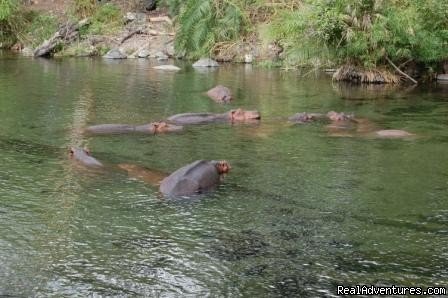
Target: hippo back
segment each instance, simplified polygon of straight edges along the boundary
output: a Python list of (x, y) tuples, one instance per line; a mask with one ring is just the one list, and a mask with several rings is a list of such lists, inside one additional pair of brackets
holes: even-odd
[(178, 114), (170, 117), (166, 120), (175, 124), (196, 124), (213, 122), (218, 121), (224, 121), (225, 117), (221, 115), (210, 113), (185, 113), (181, 114)]
[(220, 177), (216, 168), (212, 162), (203, 160), (198, 160), (177, 170), (163, 180), (160, 186), (160, 190), (164, 195), (173, 196), (184, 196), (196, 194), (211, 189), (219, 183)]
[(88, 133), (97, 134), (116, 134), (134, 132), (135, 129), (134, 126), (129, 125), (125, 124), (99, 124), (101, 125), (96, 125), (87, 127), (86, 130)]

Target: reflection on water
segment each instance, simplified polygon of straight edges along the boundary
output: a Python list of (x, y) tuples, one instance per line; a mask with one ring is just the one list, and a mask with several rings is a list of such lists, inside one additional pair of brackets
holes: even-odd
[[(448, 227), (448, 156), (446, 152), (448, 99), (446, 87), (437, 84), (410, 88), (404, 87), (357, 87), (335, 84), (326, 75), (301, 77), (294, 73), (243, 66), (224, 66), (212, 71), (200, 72), (184, 64), (178, 73), (155, 71), (147, 60), (110, 62), (99, 59), (30, 60), (11, 58), (0, 60), (0, 150), (2, 165), (0, 186), (0, 295), (33, 296), (139, 295), (150, 296), (316, 296), (335, 295), (336, 284), (445, 285), (448, 275)], [(154, 187), (131, 177), (118, 164), (134, 164), (168, 173), (196, 159), (227, 159), (234, 169), (216, 191), (194, 199), (164, 200)], [(253, 126), (224, 124), (191, 126), (179, 134), (150, 136), (142, 135), (92, 137), (83, 134), (83, 126), (104, 123), (146, 123), (184, 112), (223, 112), (236, 107), (260, 110), (262, 122)], [(412, 140), (330, 137), (324, 123), (292, 126), (286, 119), (297, 112), (326, 112), (331, 110), (354, 112), (357, 118), (367, 119), (378, 129), (403, 129), (421, 136)], [(73, 145), (90, 147), (94, 156), (106, 164), (105, 171), (90, 171), (75, 166), (67, 160), (66, 148)], [(205, 96), (204, 92), (219, 83), (231, 87), (236, 99), (229, 105), (218, 105)]]

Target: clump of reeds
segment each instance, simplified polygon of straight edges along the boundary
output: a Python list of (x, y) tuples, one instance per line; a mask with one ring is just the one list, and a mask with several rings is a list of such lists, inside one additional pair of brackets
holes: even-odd
[(365, 69), (351, 65), (342, 65), (333, 75), (333, 80), (340, 81), (346, 81), (358, 83), (377, 84), (396, 84), (400, 82), (400, 76), (396, 75), (385, 69)]

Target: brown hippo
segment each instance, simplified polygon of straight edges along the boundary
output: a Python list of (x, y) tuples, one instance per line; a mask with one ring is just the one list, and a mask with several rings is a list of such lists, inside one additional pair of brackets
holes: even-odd
[(103, 164), (93, 157), (91, 155), (89, 150), (79, 148), (71, 147), (69, 150), (69, 157), (74, 160), (85, 166), (89, 167), (100, 168), (98, 167), (103, 167)]
[(149, 124), (136, 126), (124, 124), (104, 124), (92, 126), (86, 128), (86, 132), (94, 134), (115, 134), (134, 133), (157, 134), (169, 132), (175, 132), (180, 131), (184, 127), (171, 124), (162, 121), (160, 122), (154, 122)]
[(160, 189), (161, 193), (168, 196), (186, 196), (201, 193), (213, 189), (221, 180), (221, 175), (227, 173), (231, 168), (229, 164), (225, 161), (214, 161), (198, 160), (177, 170), (167, 177), (161, 182)]
[(415, 135), (406, 131), (402, 130), (388, 129), (390, 130), (380, 130), (375, 132), (375, 135), (379, 137), (386, 138), (402, 138), (414, 136)]
[(325, 117), (323, 114), (317, 113), (309, 113), (304, 112), (300, 113), (297, 113), (287, 119), (291, 122), (292, 122), (300, 124), (312, 122)]
[(224, 86), (220, 85), (217, 86), (207, 91), (207, 95), (216, 102), (221, 103), (229, 103), (233, 98), (230, 89)]
[(170, 122), (178, 125), (193, 124), (198, 124), (220, 122), (248, 122), (260, 119), (260, 113), (257, 111), (248, 111), (241, 109), (237, 109), (224, 113), (220, 114), (206, 113), (187, 113), (179, 114), (172, 116), (167, 119)]

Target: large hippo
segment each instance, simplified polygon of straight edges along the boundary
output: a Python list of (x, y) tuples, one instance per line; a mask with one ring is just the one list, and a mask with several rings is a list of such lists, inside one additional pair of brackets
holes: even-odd
[(197, 124), (219, 122), (247, 122), (261, 119), (259, 111), (248, 111), (241, 109), (236, 109), (225, 113), (220, 114), (206, 113), (187, 113), (179, 114), (172, 116), (167, 119), (170, 122), (178, 125), (193, 124)]
[(162, 121), (163, 122), (155, 122), (148, 124), (136, 126), (125, 124), (104, 124), (92, 126), (86, 128), (86, 132), (94, 134), (115, 134), (134, 133), (157, 134), (169, 132), (175, 132), (180, 131), (184, 127), (166, 123)]
[(177, 170), (167, 177), (161, 182), (160, 189), (161, 193), (167, 196), (186, 196), (200, 193), (213, 189), (221, 180), (221, 175), (230, 171), (230, 165), (225, 161), (214, 161), (198, 160)]
[(216, 102), (221, 103), (228, 103), (233, 99), (232, 94), (229, 88), (226, 87), (221, 85), (219, 85), (207, 91), (207, 95)]
[(91, 155), (89, 150), (73, 147), (72, 146), (69, 150), (69, 154), (70, 158), (76, 161), (85, 166), (90, 167), (96, 168), (103, 167), (103, 164), (93, 157)]

